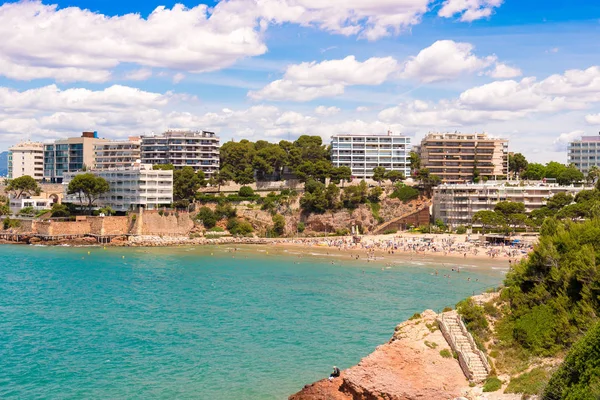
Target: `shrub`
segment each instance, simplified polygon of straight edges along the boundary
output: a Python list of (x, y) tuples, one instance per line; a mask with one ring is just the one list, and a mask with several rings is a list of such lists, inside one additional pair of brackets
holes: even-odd
[(483, 392), (493, 392), (499, 390), (502, 386), (502, 382), (499, 378), (495, 377), (489, 377), (485, 382), (483, 388)]
[(241, 197), (249, 197), (254, 196), (254, 191), (251, 187), (247, 186), (243, 186), (239, 189), (238, 194)]
[(483, 307), (477, 306), (472, 299), (469, 298), (458, 303), (456, 307), (459, 314), (463, 317), (466, 327), (473, 335), (475, 340), (479, 339), (487, 340), (489, 333), (489, 324), (485, 316), (485, 313)]
[(16, 220), (12, 220), (8, 217), (6, 217), (3, 222), (3, 228), (5, 229), (16, 228), (20, 227), (20, 221)]
[(452, 354), (449, 349), (444, 349), (439, 352), (439, 354), (444, 358), (452, 358), (453, 355)]
[(299, 233), (303, 233), (305, 230), (305, 223), (301, 221), (297, 224), (297, 230)]
[(273, 225), (273, 231), (277, 236), (281, 236), (284, 234), (285, 230), (286, 222), (284, 217), (280, 214), (276, 214), (272, 217)]
[(400, 200), (405, 203), (406, 203), (419, 197), (419, 191), (412, 187), (400, 183), (395, 185), (395, 189), (390, 196), (392, 198), (396, 198)]
[(346, 236), (350, 234), (350, 230), (348, 228), (345, 228), (341, 229), (337, 229), (335, 233), (336, 236)]
[(596, 324), (585, 336), (573, 345), (562, 364), (552, 376), (544, 391), (543, 399), (596, 399), (600, 398), (600, 324)]
[(453, 310), (453, 308), (451, 307), (446, 307), (441, 311), (444, 312), (448, 312)]
[(253, 227), (249, 222), (245, 221), (239, 221), (237, 218), (233, 217), (229, 219), (227, 224), (227, 228), (232, 235), (247, 235), (253, 232)]
[(223, 232), (225, 231), (222, 227), (216, 226), (211, 228), (207, 231), (210, 232)]
[(395, 229), (389, 229), (387, 230), (386, 231), (385, 229), (384, 234), (388, 235), (386, 234), (396, 234), (397, 232), (397, 230)]
[[(543, 368), (536, 368), (519, 376), (511, 379), (509, 384), (505, 390), (505, 393), (518, 393), (526, 395), (534, 395), (538, 394), (542, 391), (549, 379), (549, 373)], [(580, 398), (584, 399), (585, 397)]]
[(202, 236), (198, 233), (190, 233), (189, 238), (192, 239), (196, 239), (201, 237)]
[(218, 220), (224, 218), (230, 219), (231, 218), (235, 217), (237, 213), (235, 208), (228, 202), (224, 202), (218, 204), (215, 209), (215, 215), (217, 219)]
[(217, 219), (217, 218), (214, 212), (209, 208), (205, 206), (200, 208), (198, 213), (196, 216), (196, 220), (197, 220), (203, 223), (204, 227), (208, 229), (212, 228), (216, 225)]
[(416, 313), (414, 314), (409, 319), (409, 320), (413, 320), (420, 319), (422, 317), (420, 313)]
[(424, 344), (428, 347), (432, 349), (434, 349), (438, 347), (438, 344), (434, 342), (425, 341)]
[(20, 216), (34, 216), (36, 212), (35, 211), (33, 207), (25, 207), (21, 209), (18, 214)]
[(466, 234), (467, 230), (467, 228), (465, 226), (461, 225), (456, 228), (456, 233), (459, 234)]

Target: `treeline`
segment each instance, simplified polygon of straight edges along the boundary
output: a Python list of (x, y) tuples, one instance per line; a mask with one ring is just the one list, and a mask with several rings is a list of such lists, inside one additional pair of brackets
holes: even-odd
[(496, 203), (494, 210), (482, 210), (475, 213), (472, 219), (472, 224), (481, 226), (484, 232), (492, 230), (508, 233), (512, 232), (519, 228), (530, 228), (539, 229), (547, 218), (555, 218), (559, 220), (579, 220), (600, 217), (600, 190), (582, 190), (575, 196), (565, 193), (558, 193), (547, 200), (546, 205), (527, 214), (524, 203), (503, 201)]
[(529, 163), (521, 153), (517, 153), (509, 157), (509, 170), (512, 175), (519, 174), (520, 178), (528, 180), (536, 180), (551, 179), (562, 185), (568, 185), (579, 182), (587, 181), (588, 183), (596, 181), (600, 176), (600, 169), (597, 167), (592, 167), (586, 177), (572, 165), (567, 165), (552, 161), (546, 164), (536, 163)]

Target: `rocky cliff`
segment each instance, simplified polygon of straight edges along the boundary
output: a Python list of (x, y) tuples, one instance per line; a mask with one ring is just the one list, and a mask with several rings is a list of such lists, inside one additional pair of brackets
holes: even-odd
[(453, 399), (465, 395), (469, 390), (469, 385), (457, 361), (451, 357), (443, 357), (439, 351), (450, 349), (435, 322), (436, 314), (429, 309), (420, 316), (398, 325), (392, 339), (386, 344), (378, 347), (373, 353), (361, 360), (359, 364), (342, 372), (341, 377), (330, 382), (326, 379), (304, 387), (300, 392), (290, 396), (289, 400), (372, 400), (379, 399), (392, 400)]

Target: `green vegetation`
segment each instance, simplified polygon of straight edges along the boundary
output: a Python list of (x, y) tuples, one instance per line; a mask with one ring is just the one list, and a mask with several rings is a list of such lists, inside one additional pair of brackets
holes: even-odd
[(19, 199), (24, 195), (28, 196), (39, 195), (41, 192), (41, 188), (35, 180), (35, 179), (27, 175), (25, 175), (18, 178), (13, 179), (8, 181), (8, 183), (5, 189), (6, 193), (10, 193), (14, 198)]
[(196, 220), (203, 223), (204, 227), (208, 229), (215, 227), (217, 220), (217, 218), (214, 212), (209, 208), (205, 206), (200, 208), (198, 213), (196, 216)]
[(536, 368), (517, 377), (511, 379), (510, 383), (505, 390), (505, 393), (520, 393), (526, 395), (531, 395), (540, 394), (540, 393), (546, 385), (550, 376), (549, 372), (545, 369), (540, 367), (541, 368)]
[(458, 226), (455, 231), (458, 234), (466, 234), (467, 230), (467, 228), (465, 226), (461, 225), (462, 226)]
[(247, 186), (243, 186), (239, 189), (238, 194), (241, 197), (247, 198), (248, 197), (253, 197), (255, 193), (254, 194), (254, 190), (251, 187)]
[(301, 221), (297, 223), (297, 229), (298, 233), (303, 233), (305, 230), (305, 223)]
[(409, 319), (410, 320), (416, 320), (421, 318), (422, 317), (420, 313), (416, 313), (412, 315)]
[(432, 349), (434, 349), (438, 347), (438, 344), (434, 342), (430, 342), (426, 340), (425, 342), (424, 340), (424, 344), (428, 347)]
[(460, 302), (456, 305), (456, 309), (463, 319), (467, 328), (472, 334), (477, 344), (481, 348), (480, 344), (481, 340), (486, 341), (488, 340), (490, 335), (489, 324), (486, 318), (484, 308), (475, 304), (475, 302), (470, 298), (469, 298)]
[[(536, 180), (549, 179), (555, 179), (558, 184), (565, 185), (569, 185), (573, 183), (584, 181), (585, 178), (583, 174), (577, 170), (574, 166), (569, 166), (553, 161), (544, 165), (537, 163), (526, 163), (524, 169), (522, 162), (519, 166), (522, 170), (521, 177), (524, 179)], [(513, 165), (514, 169), (518, 167)]]
[(75, 175), (69, 183), (67, 190), (69, 195), (77, 194), (80, 201), (80, 205), (83, 209), (84, 198), (87, 202), (88, 211), (90, 215), (95, 202), (99, 199), (101, 195), (108, 192), (110, 188), (108, 182), (103, 178), (90, 173), (81, 174)]
[(36, 213), (33, 207), (29, 206), (30, 207), (25, 207), (21, 209), (18, 213), (19, 216), (30, 217), (36, 216), (35, 215)]
[(4, 230), (10, 229), (12, 228), (16, 228), (20, 227), (20, 221), (18, 220), (13, 220), (8, 217), (6, 217), (3, 221), (3, 226)]
[(392, 234), (396, 234), (397, 233), (397, 229), (387, 229), (389, 230), (385, 230), (384, 233), (386, 235)]
[(596, 399), (600, 398), (600, 323), (597, 323), (593, 328), (589, 330), (585, 336), (573, 345), (559, 369), (554, 373), (544, 391), (542, 398), (547, 400), (564, 399)]
[(276, 214), (272, 216), (273, 226), (273, 232), (276, 236), (280, 236), (284, 235), (286, 222), (284, 217), (280, 214)]
[(439, 352), (439, 354), (444, 358), (452, 358), (453, 356), (453, 355), (449, 349), (444, 349)]
[(406, 203), (419, 197), (419, 192), (417, 189), (399, 182), (394, 185), (394, 190), (390, 196), (390, 198), (396, 198), (400, 200), (405, 203)]
[(238, 235), (245, 236), (251, 234), (253, 231), (253, 227), (249, 222), (245, 221), (240, 221), (235, 217), (233, 217), (228, 220), (227, 227), (228, 231), (233, 235)]
[(509, 173), (513, 175), (517, 174), (521, 175), (526, 169), (529, 163), (524, 156), (520, 153), (516, 153), (516, 154), (509, 156)]
[(486, 379), (486, 380), (483, 387), (483, 392), (494, 392), (498, 390), (502, 387), (502, 383), (503, 383), (500, 379), (494, 376)]
[(339, 199), (340, 189), (334, 184), (329, 184), (326, 188), (323, 183), (313, 179), (311, 179), (305, 183), (305, 192), (303, 196), (300, 200), (300, 205), (303, 210), (307, 212), (323, 213), (327, 211), (339, 209), (341, 205)]

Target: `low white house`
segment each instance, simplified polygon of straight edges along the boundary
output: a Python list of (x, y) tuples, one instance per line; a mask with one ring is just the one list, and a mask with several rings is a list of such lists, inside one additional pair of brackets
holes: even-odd
[(173, 201), (173, 171), (153, 170), (151, 164), (135, 164), (130, 167), (113, 169), (71, 172), (64, 173), (63, 180), (64, 202), (79, 204), (79, 195), (68, 195), (68, 185), (77, 174), (92, 173), (97, 176), (104, 178), (109, 184), (109, 192), (102, 195), (95, 204), (100, 207), (108, 206), (117, 211), (124, 212), (141, 207), (148, 209), (157, 209), (161, 207), (170, 205)]
[(16, 214), (24, 208), (31, 207), (36, 211), (46, 210), (50, 210), (55, 203), (59, 201), (56, 197), (34, 196), (18, 198), (15, 198), (9, 195), (9, 206), (12, 213)]

